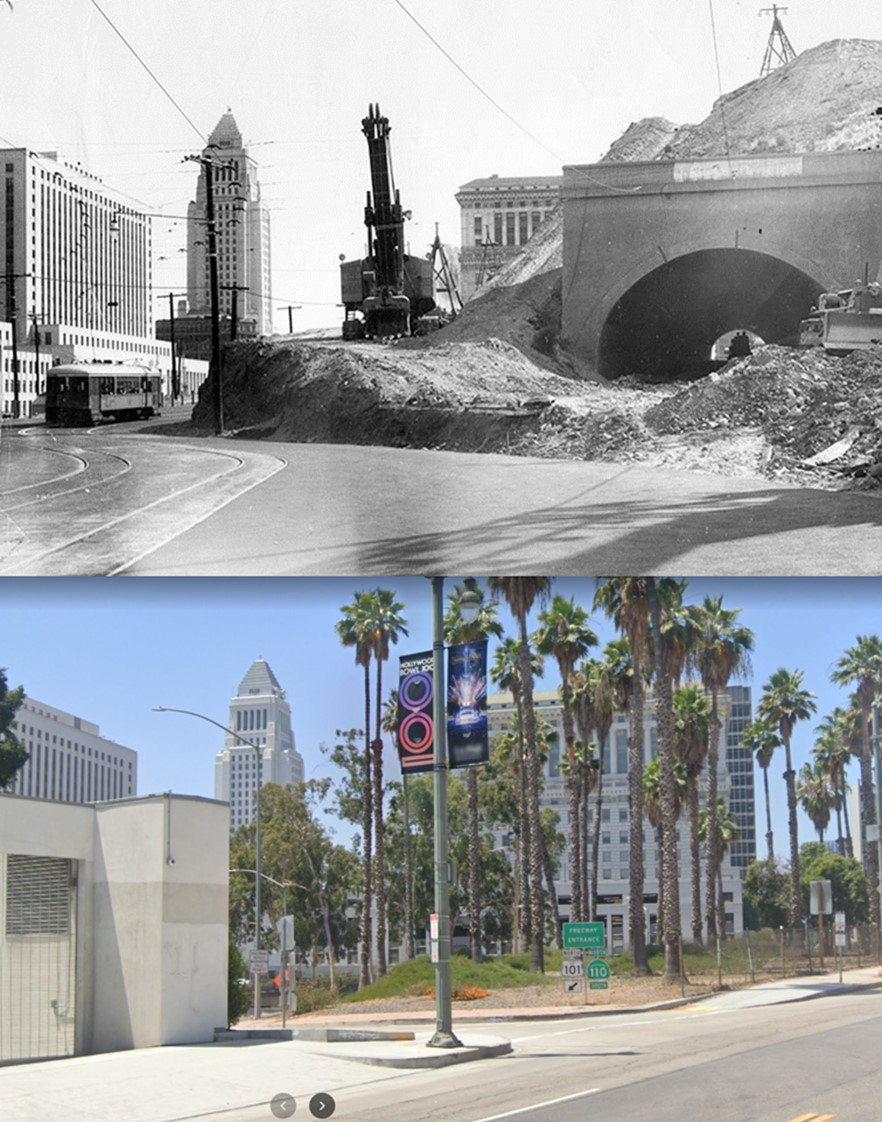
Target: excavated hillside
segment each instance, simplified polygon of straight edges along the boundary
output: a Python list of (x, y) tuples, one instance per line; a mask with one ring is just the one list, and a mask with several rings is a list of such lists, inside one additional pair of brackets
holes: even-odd
[[(233, 432), (284, 440), (335, 441), (507, 452), (511, 454), (650, 462), (723, 473), (775, 476), (826, 487), (877, 487), (882, 472), (882, 347), (839, 359), (820, 351), (765, 347), (693, 383), (650, 386), (623, 381), (603, 386), (560, 348), (562, 213), (558, 208), (520, 257), (504, 268), (451, 324), (431, 336), (389, 344), (242, 343), (227, 350), (224, 413)], [(657, 116), (633, 123), (609, 149), (605, 161), (635, 161), (768, 152), (829, 151), (879, 147), (882, 142), (882, 41), (836, 40), (808, 50), (787, 65), (720, 98), (701, 124), (677, 126)], [(207, 391), (194, 412), (194, 427), (212, 431), (211, 401)]]

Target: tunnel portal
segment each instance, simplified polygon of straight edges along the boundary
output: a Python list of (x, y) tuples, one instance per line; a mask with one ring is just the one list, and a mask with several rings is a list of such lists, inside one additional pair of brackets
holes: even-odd
[(797, 344), (799, 321), (807, 315), (824, 287), (800, 271), (770, 255), (746, 250), (719, 249), (694, 252), (665, 263), (641, 278), (613, 306), (601, 332), (598, 359), (599, 374), (612, 380), (629, 374), (651, 382), (703, 376), (718, 364), (711, 361), (712, 344), (723, 334), (736, 328), (752, 331), (768, 343)]

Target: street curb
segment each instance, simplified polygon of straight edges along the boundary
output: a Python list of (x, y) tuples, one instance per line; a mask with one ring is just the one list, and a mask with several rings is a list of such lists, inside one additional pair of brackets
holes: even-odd
[(874, 989), (882, 987), (882, 978), (880, 980), (862, 983), (832, 983), (831, 988), (767, 1003), (771, 1005), (796, 1003), (832, 995)]
[(437, 1051), (431, 1055), (398, 1058), (354, 1056), (348, 1056), (344, 1058), (360, 1063), (376, 1066), (409, 1069), (439, 1068), (467, 1062), (509, 1054), (514, 1051), (510, 1041), (502, 1041), (498, 1044), (492, 1045), (463, 1046), (463, 1050)]
[(298, 1040), (337, 1043), (368, 1041), (411, 1041), (415, 1039), (415, 1033), (404, 1030), (355, 1029), (324, 1027), (296, 1029), (215, 1029), (214, 1042), (244, 1040)]

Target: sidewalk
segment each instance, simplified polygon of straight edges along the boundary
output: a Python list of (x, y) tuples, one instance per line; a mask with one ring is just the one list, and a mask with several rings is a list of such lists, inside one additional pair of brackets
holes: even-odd
[[(130, 1122), (173, 1122), (198, 1116), (201, 1122), (273, 1122), (272, 1101), (278, 1095), (293, 1096), (299, 1118), (313, 1119), (308, 1103), (315, 1094), (335, 1096), (349, 1088), (391, 1078), (412, 1078), (415, 1068), (432, 1067), (501, 1055), (511, 1051), (508, 1040), (477, 1028), (477, 1022), (589, 1018), (612, 1014), (635, 1014), (685, 1004), (678, 1000), (635, 1007), (496, 1009), (454, 1009), (453, 1028), (464, 1047), (447, 1050), (426, 1048), (434, 1022), (434, 1014), (360, 1013), (356, 1011), (290, 1019), (285, 1039), (280, 1039), (280, 1016), (240, 1023), (231, 1038), (206, 1044), (171, 1046), (57, 1060), (0, 1068), (0, 1096), (4, 1117), (19, 1122), (40, 1122), (56, 1116), (67, 1122), (99, 1122), (119, 1117)], [(766, 983), (748, 989), (704, 995), (716, 1007), (744, 1007), (801, 1000), (857, 990), (882, 988), (882, 968), (875, 966), (848, 971), (840, 985), (838, 972)]]

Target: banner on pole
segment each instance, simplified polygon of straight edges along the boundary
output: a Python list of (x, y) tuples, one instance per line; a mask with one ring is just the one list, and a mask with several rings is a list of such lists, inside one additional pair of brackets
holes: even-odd
[(487, 670), (487, 639), (452, 646), (448, 652), (447, 731), (449, 766), (455, 768), (488, 762), (489, 754), (486, 702)]
[(400, 657), (399, 663), (398, 736), (398, 750), (403, 774), (431, 771), (434, 765), (434, 733), (433, 710), (434, 699), (433, 676), (433, 651)]

